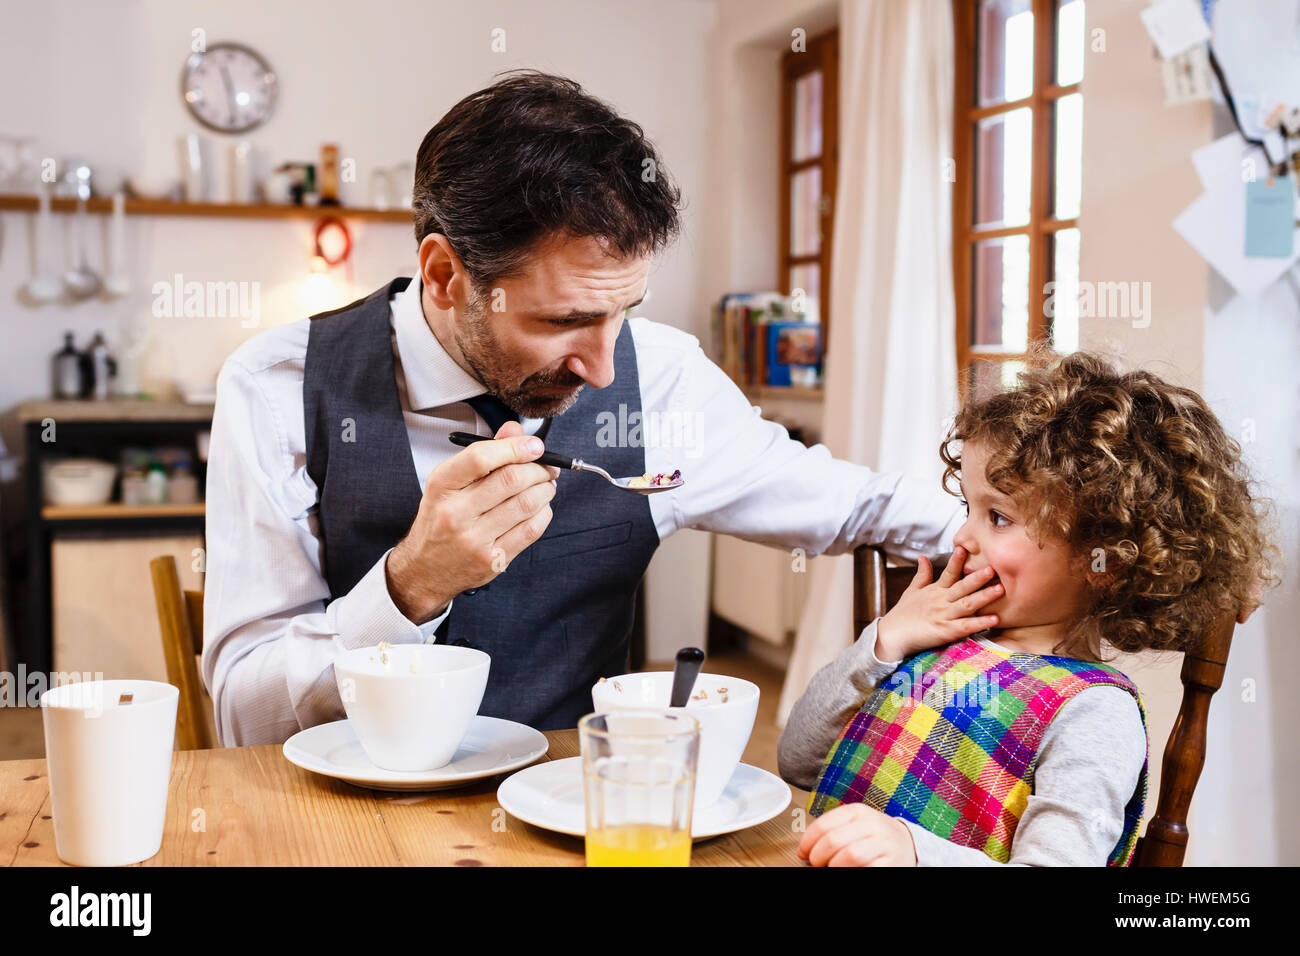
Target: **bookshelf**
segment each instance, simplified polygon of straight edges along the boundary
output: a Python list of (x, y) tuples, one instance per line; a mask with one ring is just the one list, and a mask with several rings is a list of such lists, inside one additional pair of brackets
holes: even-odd
[(821, 395), (822, 340), (815, 302), (809, 303), (806, 311), (796, 311), (791, 297), (774, 292), (727, 294), (714, 305), (712, 316), (713, 352), (721, 369), (751, 397), (817, 400)]
[(824, 389), (820, 386), (813, 387), (805, 386), (769, 386), (747, 385), (741, 384), (741, 390), (750, 400), (780, 400), (785, 399), (812, 402), (821, 402), (824, 398)]

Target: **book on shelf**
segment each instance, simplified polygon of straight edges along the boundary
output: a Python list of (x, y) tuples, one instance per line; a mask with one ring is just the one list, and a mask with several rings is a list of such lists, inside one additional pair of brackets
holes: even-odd
[(822, 355), (820, 323), (812, 318), (805, 319), (793, 311), (791, 297), (774, 292), (743, 292), (724, 295), (714, 307), (712, 319), (713, 353), (719, 365), (733, 381), (746, 386), (820, 386)]

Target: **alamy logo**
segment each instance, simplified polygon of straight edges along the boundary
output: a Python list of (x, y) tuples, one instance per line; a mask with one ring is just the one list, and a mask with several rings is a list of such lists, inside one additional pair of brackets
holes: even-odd
[(596, 445), (601, 448), (620, 447), (634, 447), (683, 449), (688, 458), (698, 457), (702, 452), (703, 413), (699, 412), (690, 413), (678, 411), (669, 412), (629, 410), (626, 404), (620, 403), (617, 414), (612, 411), (601, 411), (596, 416)]
[[(1078, 318), (1115, 318), (1130, 319), (1133, 328), (1148, 328), (1151, 323), (1151, 282), (1124, 281), (1110, 282), (1076, 281), (1073, 296), (1068, 283), (1051, 280), (1044, 284), (1044, 316), (1053, 319), (1059, 310), (1064, 313), (1075, 304)], [(1070, 303), (1069, 299), (1077, 299), (1077, 303)]]
[(51, 898), (50, 925), (56, 927), (131, 927), (135, 936), (148, 936), (151, 930), (151, 896), (150, 892), (118, 893), (81, 893), (77, 885), (73, 885), (68, 893), (56, 893)]
[(254, 328), (260, 324), (260, 283), (256, 281), (184, 281), (182, 274), (176, 273), (172, 282), (160, 281), (153, 284), (151, 291), (154, 297), (152, 304), (152, 316), (163, 318), (239, 318), (241, 327)]

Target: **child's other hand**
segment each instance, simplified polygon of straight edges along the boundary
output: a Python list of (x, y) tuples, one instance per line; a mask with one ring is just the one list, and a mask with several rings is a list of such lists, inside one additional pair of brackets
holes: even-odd
[(917, 866), (914, 842), (908, 827), (901, 819), (889, 816), (865, 804), (853, 803), (840, 805), (820, 816), (805, 833), (797, 849), (797, 856), (815, 866)]
[(933, 568), (925, 555), (919, 558), (917, 573), (897, 604), (877, 622), (876, 657), (882, 661), (900, 660), (913, 653), (953, 642), (997, 625), (997, 615), (974, 616), (975, 612), (1003, 595), (1003, 587), (1000, 582), (984, 588), (995, 573), (991, 566), (963, 577), (962, 572), (969, 553), (958, 545), (938, 581), (931, 582)]

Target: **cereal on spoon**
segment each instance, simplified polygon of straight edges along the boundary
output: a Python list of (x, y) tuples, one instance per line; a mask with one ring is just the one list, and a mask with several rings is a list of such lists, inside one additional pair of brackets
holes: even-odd
[(630, 479), (627, 487), (662, 487), (681, 483), (681, 472), (678, 468), (670, 474), (666, 473), (647, 473), (641, 476)]

